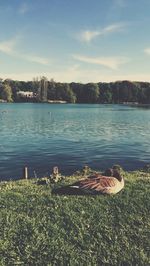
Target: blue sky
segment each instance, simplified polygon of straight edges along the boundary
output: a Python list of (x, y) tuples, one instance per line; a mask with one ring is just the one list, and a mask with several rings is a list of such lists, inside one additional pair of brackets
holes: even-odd
[(150, 14), (150, 0), (49, 0), (0, 0), (0, 78), (10, 78), (18, 80), (31, 80), (35, 77), (44, 75), (49, 79), (53, 78), (54, 80), (64, 82), (91, 82), (124, 80), (143, 81), (150, 81)]

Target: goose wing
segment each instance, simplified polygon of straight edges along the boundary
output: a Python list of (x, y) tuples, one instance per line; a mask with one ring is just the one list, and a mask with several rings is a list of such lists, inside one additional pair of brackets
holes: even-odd
[(97, 194), (97, 193), (114, 194), (120, 191), (123, 187), (123, 186), (122, 182), (120, 182), (114, 177), (99, 176), (94, 179), (85, 179), (78, 182), (71, 186), (71, 187), (75, 187), (80, 189), (88, 193)]

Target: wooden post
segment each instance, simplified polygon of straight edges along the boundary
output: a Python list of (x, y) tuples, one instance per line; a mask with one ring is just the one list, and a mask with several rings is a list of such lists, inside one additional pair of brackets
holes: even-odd
[(56, 166), (54, 167), (53, 168), (53, 175), (58, 175), (59, 173), (58, 167)]
[(28, 179), (28, 168), (26, 167), (24, 167), (23, 172), (23, 177), (24, 179)]

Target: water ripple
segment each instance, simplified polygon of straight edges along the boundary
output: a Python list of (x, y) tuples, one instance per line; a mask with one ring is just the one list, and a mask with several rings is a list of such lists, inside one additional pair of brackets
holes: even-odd
[(127, 169), (131, 169), (138, 168), (149, 161), (150, 155), (150, 119), (150, 109), (131, 108), (127, 106), (113, 105), (61, 105), (39, 104), (0, 104), (0, 178), (14, 178), (21, 175), (23, 166), (28, 164), (32, 176), (33, 170), (37, 171), (39, 176), (49, 172), (56, 163), (64, 173), (70, 173), (86, 164), (96, 168), (104, 168), (115, 163), (120, 163)]

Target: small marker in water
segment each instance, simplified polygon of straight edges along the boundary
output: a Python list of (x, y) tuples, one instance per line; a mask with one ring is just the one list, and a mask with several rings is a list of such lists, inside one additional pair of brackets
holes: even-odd
[(23, 177), (24, 179), (28, 179), (28, 168), (26, 167), (24, 167), (23, 172)]

